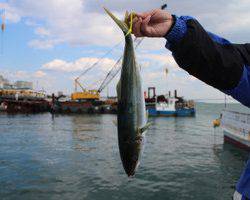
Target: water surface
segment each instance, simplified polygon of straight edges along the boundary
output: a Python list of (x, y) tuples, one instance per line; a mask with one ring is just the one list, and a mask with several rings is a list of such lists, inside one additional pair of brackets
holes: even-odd
[[(168, 199), (173, 200), (188, 199), (219, 200), (230, 199), (234, 191), (234, 186), (239, 177), (248, 156), (247, 152), (239, 150), (228, 144), (223, 144), (223, 135), (220, 129), (214, 131), (211, 125), (212, 120), (217, 117), (224, 105), (208, 104), (198, 104), (196, 118), (150, 118), (154, 122), (147, 135), (147, 142), (141, 165), (134, 178), (127, 178), (123, 170), (118, 152), (116, 127), (113, 122), (117, 117), (113, 115), (57, 115), (53, 117), (49, 114), (29, 115), (10, 115), (0, 114), (0, 199), (66, 199), (103, 200), (107, 199), (136, 200)], [(234, 110), (246, 110), (238, 105), (232, 105)]]

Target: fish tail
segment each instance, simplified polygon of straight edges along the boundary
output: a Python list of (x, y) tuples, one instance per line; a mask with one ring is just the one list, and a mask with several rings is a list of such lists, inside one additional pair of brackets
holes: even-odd
[(124, 22), (120, 20), (115, 16), (106, 8), (104, 6), (104, 9), (106, 12), (115, 22), (120, 28), (123, 32), (126, 37), (128, 33), (130, 34), (129, 28), (127, 24)]

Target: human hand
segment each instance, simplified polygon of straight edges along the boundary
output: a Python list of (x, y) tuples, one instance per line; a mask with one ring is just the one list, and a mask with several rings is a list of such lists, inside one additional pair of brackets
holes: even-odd
[[(163, 10), (159, 9), (156, 9), (151, 11), (139, 14), (135, 14), (136, 17), (133, 19), (133, 23), (132, 32), (136, 37), (161, 37), (165, 36), (170, 29), (173, 23), (173, 18), (171, 14)], [(131, 23), (127, 21), (128, 24)], [(128, 17), (129, 21), (130, 17)]]

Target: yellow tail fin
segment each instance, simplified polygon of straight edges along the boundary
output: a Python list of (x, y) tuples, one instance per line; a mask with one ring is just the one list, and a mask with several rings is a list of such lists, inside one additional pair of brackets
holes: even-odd
[(120, 28), (123, 32), (125, 36), (126, 34), (127, 36), (128, 31), (129, 33), (129, 28), (126, 23), (120, 20), (109, 11), (109, 10), (104, 7), (104, 9), (106, 12), (115, 22)]

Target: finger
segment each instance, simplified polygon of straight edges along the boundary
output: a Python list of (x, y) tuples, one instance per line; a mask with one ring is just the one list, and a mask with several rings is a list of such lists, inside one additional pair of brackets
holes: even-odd
[[(131, 25), (131, 18), (129, 17), (125, 22), (128, 26), (129, 28)], [(132, 24), (134, 25), (139, 19), (138, 17), (134, 17), (132, 20)]]
[(141, 13), (136, 13), (137, 18), (138, 17), (141, 17), (143, 19), (148, 18), (146, 17), (151, 16), (157, 11), (159, 10), (157, 9), (155, 9), (153, 10)]
[(150, 35), (152, 27), (149, 26), (149, 23), (151, 19), (151, 16), (148, 16), (147, 18), (142, 21), (141, 26), (141, 33), (146, 36), (152, 36)]
[(142, 37), (143, 36), (141, 32), (141, 28), (142, 20), (140, 17), (139, 20), (135, 23), (133, 25), (132, 29), (132, 33), (137, 37)]

